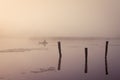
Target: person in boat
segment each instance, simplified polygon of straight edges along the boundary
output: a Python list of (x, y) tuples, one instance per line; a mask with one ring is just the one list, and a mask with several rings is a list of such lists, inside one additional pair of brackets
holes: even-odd
[(45, 39), (43, 42), (40, 42), (38, 43), (43, 45), (46, 46), (48, 43)]

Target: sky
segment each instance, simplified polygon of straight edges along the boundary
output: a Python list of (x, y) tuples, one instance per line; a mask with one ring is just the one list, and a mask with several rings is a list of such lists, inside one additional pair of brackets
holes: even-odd
[(61, 37), (108, 37), (120, 37), (120, 11), (120, 0), (0, 0), (0, 37), (54, 37), (52, 36)]

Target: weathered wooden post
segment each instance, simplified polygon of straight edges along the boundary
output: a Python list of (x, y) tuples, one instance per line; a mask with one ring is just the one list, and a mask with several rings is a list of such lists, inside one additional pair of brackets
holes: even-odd
[(58, 41), (58, 45), (59, 57), (58, 66), (58, 70), (62, 69), (61, 68), (61, 60), (62, 56), (61, 49), (61, 43), (62, 42)]
[(110, 42), (106, 41), (105, 53), (105, 57), (107, 57), (108, 49), (108, 43)]
[(105, 67), (106, 75), (108, 75), (108, 66), (107, 61), (108, 49), (108, 45), (109, 41), (106, 41), (105, 52)]
[(85, 48), (85, 73), (89, 72), (88, 71), (88, 48)]

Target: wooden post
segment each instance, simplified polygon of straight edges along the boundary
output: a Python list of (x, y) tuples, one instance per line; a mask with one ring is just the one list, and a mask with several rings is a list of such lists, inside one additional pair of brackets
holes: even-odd
[(108, 75), (108, 66), (107, 61), (108, 49), (108, 45), (109, 41), (106, 41), (105, 52), (105, 67), (106, 75)]
[(58, 70), (62, 69), (61, 68), (61, 61), (62, 57), (61, 48), (61, 42), (59, 40), (58, 45), (59, 57), (58, 66)]
[(105, 52), (105, 57), (107, 57), (108, 49), (108, 43), (110, 42), (106, 41), (106, 45)]
[(85, 48), (85, 73), (89, 72), (88, 71), (88, 48)]

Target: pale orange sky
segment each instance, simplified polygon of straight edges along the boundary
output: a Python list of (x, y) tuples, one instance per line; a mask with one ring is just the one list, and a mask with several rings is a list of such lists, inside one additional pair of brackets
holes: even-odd
[(120, 35), (120, 10), (120, 0), (0, 0), (0, 36), (19, 37), (25, 36), (26, 37), (41, 36), (39, 37), (50, 36), (68, 36), (73, 37), (71, 36), (77, 37), (75, 36), (84, 37), (119, 37)]

